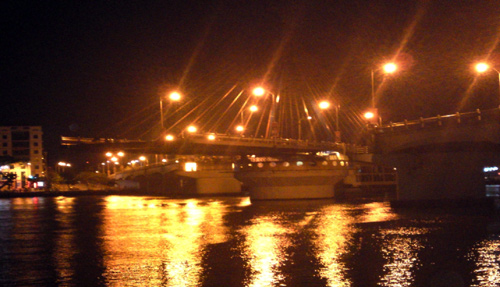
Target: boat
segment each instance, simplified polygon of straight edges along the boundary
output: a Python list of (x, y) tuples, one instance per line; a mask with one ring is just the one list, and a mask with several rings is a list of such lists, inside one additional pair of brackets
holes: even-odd
[(347, 157), (337, 152), (333, 152), (325, 155), (292, 155), (277, 157), (262, 157), (248, 156), (243, 158), (236, 162), (235, 167), (235, 178), (242, 182), (245, 189), (247, 189), (251, 200), (296, 199), (314, 199), (331, 198), (335, 196), (336, 186), (342, 183), (343, 179), (347, 176), (350, 169), (350, 163)]

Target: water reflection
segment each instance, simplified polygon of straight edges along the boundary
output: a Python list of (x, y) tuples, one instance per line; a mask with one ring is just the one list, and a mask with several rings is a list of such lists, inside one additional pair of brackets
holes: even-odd
[(474, 248), (469, 257), (471, 259), (476, 263), (477, 268), (474, 272), (475, 278), (474, 283), (470, 286), (488, 286), (486, 287), (500, 286), (500, 235), (492, 236), (492, 238), (481, 242)]
[(418, 267), (420, 263), (419, 260), (418, 253), (424, 246), (421, 237), (429, 232), (425, 229), (419, 228), (411, 228), (404, 227), (396, 229), (383, 230), (381, 234), (381, 240), (383, 243), (381, 245), (383, 256), (387, 261), (383, 267), (383, 269), (385, 274), (378, 285), (383, 286), (412, 286), (415, 279), (415, 272), (414, 268)]
[(319, 259), (321, 266), (318, 272), (321, 277), (326, 279), (328, 286), (351, 286), (351, 282), (346, 276), (348, 269), (345, 260), (342, 260), (342, 256), (344, 256), (349, 252), (348, 247), (352, 241), (352, 237), (355, 230), (353, 226), (353, 217), (347, 214), (346, 210), (342, 206), (332, 205), (322, 209), (318, 217), (317, 225), (315, 229), (316, 237), (312, 242), (317, 250), (317, 258)]
[(59, 197), (54, 199), (58, 211), (55, 215), (55, 219), (58, 224), (58, 230), (55, 236), (55, 242), (53, 256), (54, 265), (58, 283), (65, 283), (71, 281), (75, 274), (72, 264), (72, 259), (75, 255), (78, 249), (75, 244), (74, 200), (76, 198)]
[[(200, 285), (203, 268), (201, 263), (205, 253), (207, 245), (227, 241), (227, 228), (223, 223), (223, 216), (227, 211), (227, 206), (216, 201), (201, 204), (196, 200), (177, 201), (146, 199), (138, 197), (109, 197), (106, 202), (105, 221), (104, 264), (109, 267), (105, 275), (108, 281), (112, 283), (127, 282), (131, 284), (173, 286), (196, 286)], [(116, 211), (124, 208), (124, 212)]]
[(280, 271), (280, 267), (287, 261), (288, 257), (285, 251), (291, 244), (289, 237), (292, 230), (286, 227), (281, 224), (281, 218), (278, 214), (273, 216), (264, 216), (253, 219), (250, 224), (241, 230), (245, 238), (242, 255), (249, 266), (250, 270), (250, 274), (246, 280), (245, 286), (276, 286), (285, 281), (285, 275)]
[(31, 198), (0, 200), (0, 286), (284, 286), (426, 286), (430, 282), (451, 282), (441, 279), (443, 264), (453, 262), (452, 270), (460, 273), (459, 281), (471, 286), (500, 286), (500, 239), (498, 225), (485, 226), (490, 221), (481, 216), (413, 211), (395, 212), (386, 203), (342, 204), (331, 201), (278, 202), (251, 204), (247, 198), (227, 199), (179, 199), (136, 197)]

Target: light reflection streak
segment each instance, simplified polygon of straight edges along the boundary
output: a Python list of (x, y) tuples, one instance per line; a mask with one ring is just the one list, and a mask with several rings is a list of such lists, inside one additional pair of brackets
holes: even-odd
[(419, 236), (429, 232), (427, 230), (419, 228), (401, 228), (393, 230), (387, 230), (382, 232), (382, 253), (387, 262), (383, 267), (384, 276), (378, 284), (381, 286), (395, 286), (399, 287), (406, 286), (412, 286), (413, 281), (415, 280), (412, 268), (418, 267), (419, 260), (418, 255), (418, 251), (424, 247)]
[(55, 263), (58, 282), (62, 283), (70, 281), (74, 276), (75, 271), (72, 265), (72, 261), (78, 249), (75, 245), (74, 210), (74, 198), (70, 197), (58, 197), (54, 199), (58, 213), (57, 211), (55, 218), (57, 220), (59, 230), (55, 236), (56, 243), (54, 248), (53, 259)]
[(241, 231), (246, 240), (243, 248), (243, 252), (242, 256), (245, 258), (249, 265), (251, 272), (245, 286), (268, 286), (277, 285), (285, 279), (283, 274), (278, 270), (287, 259), (287, 255), (284, 251), (292, 244), (287, 237), (291, 230), (283, 226), (278, 222), (277, 217), (264, 216), (253, 220), (252, 223)]
[(477, 245), (474, 249), (469, 256), (475, 263), (476, 261), (477, 268), (474, 272), (475, 276), (475, 282), (470, 286), (485, 286), (487, 287), (500, 286), (500, 236), (496, 236), (496, 239), (485, 240)]
[(348, 245), (352, 240), (352, 236), (354, 232), (353, 221), (353, 217), (347, 214), (345, 209), (337, 205), (332, 205), (322, 209), (315, 231), (317, 237), (312, 241), (317, 250), (317, 256), (322, 266), (319, 271), (319, 275), (327, 280), (327, 286), (351, 286), (350, 280), (346, 278), (347, 268), (345, 264), (341, 259), (343, 255), (349, 252)]
[[(114, 267), (105, 271), (108, 282), (127, 282), (133, 285), (136, 284), (154, 286), (197, 286), (201, 284), (202, 260), (208, 244), (214, 244), (226, 241), (229, 233), (223, 223), (223, 217), (227, 210), (227, 206), (213, 202), (200, 204), (198, 200), (164, 200), (146, 199), (138, 197), (109, 197), (106, 204), (104, 227), (105, 233), (104, 248), (105, 252), (104, 265)], [(121, 214), (116, 209), (126, 209)]]
[(362, 208), (363, 208), (365, 212), (359, 219), (360, 222), (368, 223), (369, 222), (379, 222), (397, 219), (397, 214), (391, 211), (391, 208), (388, 202), (372, 202), (372, 203), (364, 204)]

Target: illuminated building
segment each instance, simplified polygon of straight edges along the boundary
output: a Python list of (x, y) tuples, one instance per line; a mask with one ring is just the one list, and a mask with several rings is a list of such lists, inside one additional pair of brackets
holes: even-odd
[(34, 176), (38, 175), (40, 177), (44, 175), (45, 170), (45, 166), (43, 153), (42, 136), (43, 134), (41, 126), (10, 126), (6, 127), (0, 127), (0, 157), (11, 160), (11, 162), (21, 162), (30, 166), (30, 173)]

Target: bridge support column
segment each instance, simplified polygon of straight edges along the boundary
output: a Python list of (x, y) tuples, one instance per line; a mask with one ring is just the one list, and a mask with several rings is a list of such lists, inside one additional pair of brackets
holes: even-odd
[(461, 152), (427, 152), (413, 153), (375, 154), (372, 160), (376, 163), (396, 167), (398, 172), (398, 201), (425, 201), (434, 200), (446, 202), (447, 201), (483, 199), (486, 197), (483, 167), (489, 163), (494, 164), (498, 164), (499, 156), (496, 152), (463, 151)]

